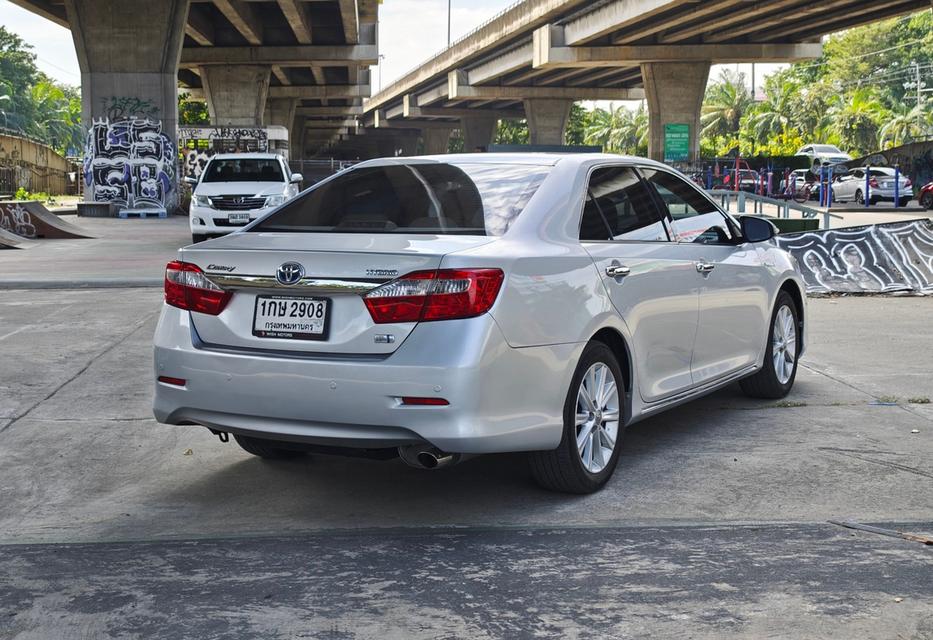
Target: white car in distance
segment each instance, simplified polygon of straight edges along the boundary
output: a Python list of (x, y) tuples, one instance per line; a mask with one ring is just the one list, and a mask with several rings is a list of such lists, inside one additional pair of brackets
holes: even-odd
[(807, 156), (811, 162), (811, 171), (818, 173), (822, 165), (834, 166), (852, 160), (852, 156), (844, 152), (834, 145), (826, 144), (811, 144), (801, 148), (795, 155), (800, 156)]
[(302, 175), (298, 173), (292, 173), (282, 157), (274, 153), (217, 154), (208, 161), (199, 178), (186, 177), (185, 182), (191, 185), (193, 190), (189, 211), (189, 217), (193, 243), (197, 243), (214, 236), (224, 235), (244, 226), (298, 194)]

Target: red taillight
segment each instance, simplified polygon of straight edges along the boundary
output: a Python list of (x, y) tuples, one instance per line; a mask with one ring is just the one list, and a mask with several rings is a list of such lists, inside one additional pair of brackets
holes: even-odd
[(225, 291), (209, 280), (198, 266), (193, 264), (179, 261), (172, 261), (166, 265), (164, 288), (166, 304), (180, 308), (216, 316), (221, 313), (232, 296), (231, 292)]
[(908, 178), (905, 183), (904, 186), (907, 187), (911, 187), (912, 185), (912, 181)]
[(186, 386), (186, 380), (184, 379), (166, 376), (158, 376), (158, 380), (159, 382), (176, 386)]
[(402, 397), (401, 400), (403, 405), (420, 406), (446, 406), (450, 404), (446, 399), (433, 397)]
[(879, 186), (878, 182), (876, 178), (872, 177), (871, 179), (870, 177), (869, 183), (870, 187), (874, 188), (878, 188)]
[(474, 317), (482, 314), (489, 310), (495, 301), (505, 274), (499, 269), (442, 269), (435, 271), (421, 271), (410, 273), (374, 289), (365, 295), (364, 301), (373, 319), (376, 324), (443, 320)]

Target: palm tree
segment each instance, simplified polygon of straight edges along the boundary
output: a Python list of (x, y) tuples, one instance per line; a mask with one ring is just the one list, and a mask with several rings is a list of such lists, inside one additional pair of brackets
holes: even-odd
[(893, 110), (886, 122), (879, 131), (879, 148), (884, 149), (894, 147), (907, 143), (933, 136), (933, 103), (921, 103), (909, 109), (905, 107)]
[(765, 100), (757, 104), (751, 109), (748, 121), (753, 139), (764, 144), (770, 138), (785, 132), (792, 127), (794, 119), (794, 106), (797, 96), (797, 87), (794, 82), (766, 82), (765, 93)]
[(869, 87), (863, 87), (855, 90), (844, 100), (839, 101), (830, 108), (830, 114), (834, 120), (830, 131), (837, 136), (844, 149), (859, 155), (865, 155), (874, 151), (878, 140), (879, 123), (889, 118), (890, 113), (882, 104), (874, 90)]
[(600, 144), (606, 152), (617, 153), (645, 153), (647, 149), (648, 129), (648, 116), (647, 111), (643, 105), (634, 111), (623, 106), (617, 106), (611, 104), (608, 110), (597, 108), (591, 113), (584, 131), (584, 141), (588, 144)]
[(708, 137), (725, 136), (733, 134), (738, 131), (742, 116), (753, 102), (752, 97), (744, 82), (744, 74), (738, 74), (724, 68), (721, 73), (719, 79), (707, 88), (701, 114), (702, 135)]

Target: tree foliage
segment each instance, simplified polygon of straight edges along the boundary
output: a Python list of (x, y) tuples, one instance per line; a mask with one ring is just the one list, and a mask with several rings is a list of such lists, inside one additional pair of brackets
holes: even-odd
[(84, 133), (81, 124), (81, 101), (79, 89), (54, 82), (38, 69), (30, 46), (15, 34), (0, 25), (0, 127), (30, 137), (46, 144), (63, 154), (78, 153), (83, 146)]

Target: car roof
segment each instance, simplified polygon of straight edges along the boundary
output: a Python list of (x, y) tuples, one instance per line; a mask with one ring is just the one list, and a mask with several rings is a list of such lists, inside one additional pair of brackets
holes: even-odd
[(423, 162), (442, 162), (456, 164), (523, 164), (543, 166), (553, 166), (559, 163), (581, 165), (597, 161), (613, 162), (670, 168), (666, 165), (643, 157), (602, 153), (542, 152), (516, 152), (502, 153), (496, 152), (482, 153), (468, 153), (382, 158), (366, 161), (356, 166), (373, 166), (383, 164), (401, 164)]
[(276, 159), (282, 157), (278, 154), (265, 152), (246, 152), (242, 153), (222, 153), (216, 154), (210, 158), (211, 160), (218, 159), (222, 160), (229, 159)]

